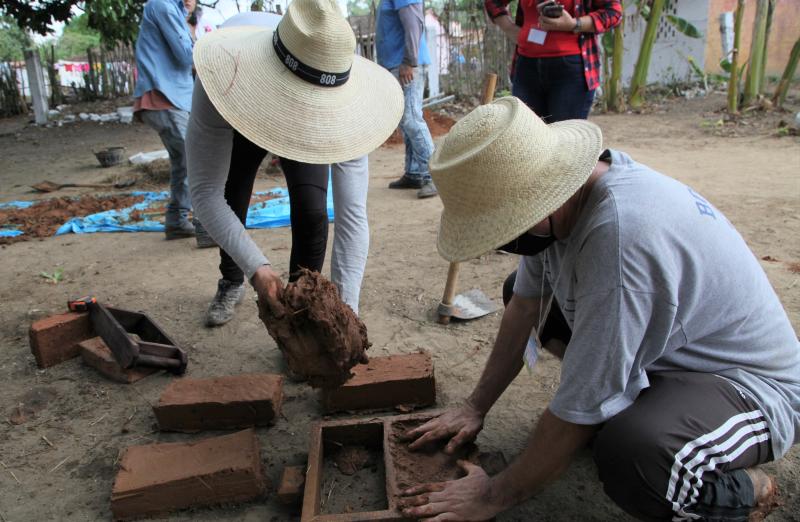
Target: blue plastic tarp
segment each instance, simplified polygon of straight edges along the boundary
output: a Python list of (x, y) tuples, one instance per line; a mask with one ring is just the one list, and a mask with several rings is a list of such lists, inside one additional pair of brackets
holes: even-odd
[[(156, 206), (162, 206), (169, 198), (169, 192), (147, 192), (138, 191), (130, 193), (134, 196), (144, 196), (144, 200), (130, 207), (106, 211), (82, 217), (71, 218), (57, 230), (56, 236), (70, 233), (83, 234), (105, 232), (156, 232), (165, 230), (163, 223), (153, 219), (162, 215), (148, 215), (148, 210)], [(266, 192), (257, 192), (255, 196), (271, 195), (278, 197), (253, 204), (248, 209), (246, 224), (247, 228), (276, 228), (290, 225), (290, 210), (288, 192), (285, 188), (277, 188)], [(0, 208), (5, 207), (27, 208), (35, 202), (23, 201), (12, 201), (12, 202), (0, 204)], [(0, 229), (0, 237), (11, 237), (21, 235), (21, 231), (10, 228)], [(328, 218), (333, 220), (333, 210), (332, 191), (329, 189), (327, 202)], [(143, 219), (131, 221), (131, 214), (138, 210)]]

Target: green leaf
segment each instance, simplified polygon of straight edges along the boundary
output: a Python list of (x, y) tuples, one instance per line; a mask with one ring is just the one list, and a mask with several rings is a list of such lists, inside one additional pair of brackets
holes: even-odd
[(614, 45), (614, 35), (613, 31), (607, 31), (603, 33), (601, 40), (603, 49), (607, 56), (613, 55)]
[(674, 26), (677, 31), (686, 36), (690, 38), (701, 38), (702, 34), (695, 26), (686, 20), (682, 18), (672, 15), (666, 15), (667, 20)]
[(727, 59), (722, 59), (724, 60), (721, 60), (719, 65), (725, 72), (730, 73), (731, 71), (732, 65), (731, 61)]

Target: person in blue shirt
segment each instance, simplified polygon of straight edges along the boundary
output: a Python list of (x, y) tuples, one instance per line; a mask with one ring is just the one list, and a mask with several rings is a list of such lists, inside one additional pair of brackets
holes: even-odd
[(170, 156), (171, 170), (170, 183), (171, 197), (167, 207), (165, 222), (166, 240), (195, 236), (195, 226), (189, 221), (188, 216), (191, 206), (186, 167), (185, 139), (193, 90), (192, 63), (193, 42), (187, 21), (188, 15), (182, 0), (148, 0), (144, 7), (140, 29), (136, 44), (136, 59), (138, 71), (134, 109), (136, 117), (157, 131)]
[(421, 198), (438, 195), (428, 168), (428, 161), (434, 150), (434, 146), (430, 131), (423, 117), (422, 106), (424, 83), (424, 66), (431, 63), (423, 32), (424, 26), (423, 0), (382, 0), (379, 7), (376, 31), (376, 42), (378, 63), (393, 73), (403, 87), (405, 102), (405, 109), (400, 125), (405, 145), (405, 171), (401, 178), (388, 184), (391, 189), (419, 189), (417, 195)]

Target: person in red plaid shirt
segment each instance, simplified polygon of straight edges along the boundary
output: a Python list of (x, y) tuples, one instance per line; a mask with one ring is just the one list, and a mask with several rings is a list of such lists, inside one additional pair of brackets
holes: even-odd
[[(622, 15), (621, 1), (615, 0), (566, 0), (539, 2), (535, 0), (520, 0), (514, 21), (506, 10), (510, 0), (483, 0), (489, 16), (517, 46), (512, 74), (512, 94), (522, 100), (546, 122), (587, 118), (599, 83), (600, 62), (596, 34), (608, 31), (620, 22)], [(547, 11), (556, 11), (547, 17), (543, 12), (548, 5)], [(562, 7), (559, 15), (557, 5)]]

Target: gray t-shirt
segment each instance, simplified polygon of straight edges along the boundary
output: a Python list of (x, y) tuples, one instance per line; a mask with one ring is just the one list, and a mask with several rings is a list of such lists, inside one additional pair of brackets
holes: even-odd
[(549, 407), (561, 419), (578, 424), (598, 424), (627, 408), (649, 383), (647, 372), (677, 370), (707, 372), (727, 378), (748, 391), (768, 419), (774, 455), (780, 458), (800, 437), (800, 343), (779, 300), (757, 260), (741, 236), (720, 211), (689, 187), (632, 160), (628, 155), (611, 150), (611, 169), (596, 182), (569, 238), (557, 242), (538, 255), (521, 257), (514, 293), (534, 299), (552, 293), (573, 332), (562, 364), (561, 383)]

